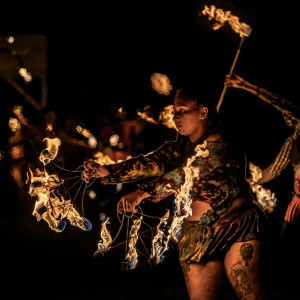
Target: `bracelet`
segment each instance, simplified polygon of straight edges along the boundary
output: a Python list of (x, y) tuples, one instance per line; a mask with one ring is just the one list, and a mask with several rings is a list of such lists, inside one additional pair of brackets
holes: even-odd
[(256, 93), (257, 97), (259, 97), (260, 92), (260, 88), (258, 87), (257, 86)]

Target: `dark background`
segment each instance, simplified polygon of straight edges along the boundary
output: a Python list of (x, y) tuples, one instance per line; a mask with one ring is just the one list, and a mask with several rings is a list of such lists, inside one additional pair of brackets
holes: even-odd
[[(297, 104), (298, 98), (298, 55), (299, 51), (297, 11), (292, 1), (279, 2), (269, 1), (154, 1), (72, 2), (68, 5), (60, 3), (12, 3), (3, 5), (0, 21), (0, 36), (42, 35), (47, 39), (47, 68), (46, 72), (48, 91), (47, 107), (42, 111), (37, 111), (7, 84), (5, 80), (0, 79), (1, 117), (1, 149), (5, 148), (10, 133), (7, 125), (11, 108), (16, 104), (24, 105), (24, 111), (33, 123), (40, 124), (42, 114), (49, 109), (55, 110), (62, 124), (66, 115), (73, 115), (94, 133), (98, 131), (103, 115), (114, 113), (120, 105), (128, 112), (128, 116), (135, 118), (137, 109), (151, 104), (154, 113), (173, 101), (170, 96), (158, 96), (150, 87), (150, 76), (155, 72), (167, 74), (175, 88), (195, 78), (210, 88), (216, 104), (222, 91), (225, 76), (229, 71), (241, 38), (227, 25), (217, 31), (212, 31), (206, 16), (197, 15), (204, 4), (213, 4), (224, 10), (229, 10), (252, 27), (252, 32), (243, 44), (235, 71), (247, 80), (282, 96)], [(183, 278), (177, 260), (176, 246), (169, 250), (163, 263), (150, 269), (145, 258), (136, 269), (129, 272), (120, 271), (125, 249), (119, 246), (102, 258), (93, 258), (99, 237), (100, 222), (97, 217), (102, 210), (111, 215), (115, 215), (115, 204), (122, 194), (134, 189), (134, 184), (127, 185), (117, 195), (113, 187), (94, 187), (101, 195), (93, 202), (87, 200), (85, 215), (93, 222), (93, 228), (89, 233), (68, 225), (63, 233), (52, 232), (42, 220), (39, 224), (31, 214), (33, 203), (27, 198), (28, 210), (21, 210), (16, 190), (8, 171), (9, 162), (5, 158), (1, 161), (2, 219), (2, 244), (5, 281), (3, 287), (7, 289), (13, 299), (30, 295), (31, 299), (187, 299)], [(280, 113), (254, 96), (238, 90), (228, 89), (220, 113), (227, 124), (232, 125), (244, 145), (249, 160), (265, 168), (273, 160), (290, 131)], [(295, 284), (297, 277), (290, 276), (294, 268), (286, 269), (283, 277), (279, 265), (284, 264), (286, 258), (275, 256), (275, 244), (285, 209), (291, 198), (293, 169), (289, 166), (280, 176), (266, 185), (276, 193), (279, 203), (270, 217), (273, 228), (270, 238), (270, 257), (268, 262), (276, 272), (271, 272), (269, 282), (276, 299), (299, 299), (299, 292)], [(145, 124), (142, 138), (143, 144), (139, 151), (153, 150), (165, 139), (173, 136), (173, 132)], [(29, 93), (39, 98), (39, 81), (34, 81), (25, 86)], [(231, 290), (226, 288), (223, 298), (234, 299)], [(88, 154), (78, 152), (78, 162), (82, 162)], [(117, 231), (117, 219), (112, 224)], [(149, 213), (153, 213), (153, 208), (149, 207)]]

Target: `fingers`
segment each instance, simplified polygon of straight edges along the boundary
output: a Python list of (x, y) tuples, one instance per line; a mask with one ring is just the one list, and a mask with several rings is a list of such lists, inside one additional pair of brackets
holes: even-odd
[(92, 160), (88, 160), (84, 161), (83, 165), (85, 170), (90, 171), (88, 170), (93, 169), (93, 165), (96, 163)]
[(117, 211), (121, 214), (122, 214), (124, 210), (124, 212), (132, 212), (136, 213), (137, 211), (134, 204), (129, 201), (131, 200), (125, 197), (127, 196), (125, 196), (121, 198), (117, 205)]

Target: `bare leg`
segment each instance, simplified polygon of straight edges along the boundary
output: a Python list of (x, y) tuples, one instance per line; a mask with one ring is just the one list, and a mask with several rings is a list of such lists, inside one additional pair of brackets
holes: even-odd
[(191, 300), (213, 300), (218, 299), (221, 290), (223, 286), (225, 274), (224, 269), (223, 262), (220, 258), (216, 258), (216, 259), (205, 262), (197, 263), (192, 263), (187, 274), (186, 282), (189, 294)]
[(259, 300), (268, 299), (264, 294), (262, 288), (261, 264), (260, 259), (260, 242), (256, 240), (251, 241), (233, 244), (228, 252), (225, 257), (224, 264), (226, 273), (229, 280), (236, 293), (240, 299), (255, 300)]

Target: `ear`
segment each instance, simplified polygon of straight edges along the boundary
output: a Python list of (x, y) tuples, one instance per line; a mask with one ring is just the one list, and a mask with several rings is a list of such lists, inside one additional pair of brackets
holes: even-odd
[(203, 120), (207, 118), (208, 116), (208, 108), (204, 106), (202, 106), (199, 108), (200, 118), (200, 119), (204, 119)]

